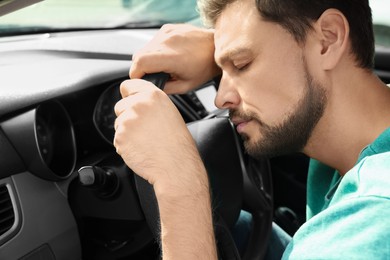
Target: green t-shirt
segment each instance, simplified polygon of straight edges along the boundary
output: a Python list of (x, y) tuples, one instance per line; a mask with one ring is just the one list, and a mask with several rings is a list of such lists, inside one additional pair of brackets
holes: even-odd
[(332, 169), (316, 161), (311, 162), (309, 170), (308, 182), (307, 221), (296, 233), (284, 253), (283, 259), (390, 259), (390, 127), (361, 152), (357, 164), (341, 178), (339, 174)]

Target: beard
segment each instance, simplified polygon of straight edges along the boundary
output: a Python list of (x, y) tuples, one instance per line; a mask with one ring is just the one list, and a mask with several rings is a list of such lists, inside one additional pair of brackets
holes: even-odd
[(229, 112), (230, 118), (234, 117), (238, 117), (245, 120), (254, 120), (259, 126), (258, 130), (261, 134), (261, 138), (256, 140), (245, 134), (241, 134), (246, 152), (251, 156), (255, 158), (268, 157), (272, 157), (289, 154), (302, 151), (306, 145), (314, 129), (324, 112), (327, 102), (327, 94), (325, 88), (320, 84), (315, 82), (305, 66), (304, 68), (306, 83), (304, 96), (300, 99), (295, 108), (287, 117), (284, 121), (277, 125), (273, 126), (268, 125), (261, 120), (255, 113), (243, 113), (232, 108)]

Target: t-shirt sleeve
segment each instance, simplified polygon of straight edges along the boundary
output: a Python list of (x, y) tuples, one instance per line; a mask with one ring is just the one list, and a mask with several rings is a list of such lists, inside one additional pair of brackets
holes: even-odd
[(286, 249), (283, 259), (390, 259), (390, 152), (366, 157), (342, 178), (326, 209), (309, 219), (295, 234), (292, 241)]
[(345, 200), (331, 207), (315, 216), (302, 226), (296, 234), (284, 253), (283, 259), (390, 259), (390, 202), (388, 198), (369, 196), (367, 197), (357, 197)]

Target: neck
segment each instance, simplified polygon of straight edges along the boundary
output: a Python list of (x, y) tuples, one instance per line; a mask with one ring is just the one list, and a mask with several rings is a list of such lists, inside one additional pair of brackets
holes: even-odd
[(314, 130), (310, 139), (304, 151), (307, 155), (318, 160), (336, 169), (342, 176), (356, 164), (359, 154), (365, 147), (371, 143), (386, 129), (390, 126), (390, 89), (385, 85), (374, 75), (368, 72), (359, 69), (359, 73), (354, 72), (353, 77), (342, 75), (332, 82), (339, 82), (339, 84), (330, 86), (328, 94), (328, 103), (323, 116)]

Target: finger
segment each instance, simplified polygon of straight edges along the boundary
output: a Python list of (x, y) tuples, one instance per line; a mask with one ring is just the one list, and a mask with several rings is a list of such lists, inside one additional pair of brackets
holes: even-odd
[[(116, 133), (118, 129), (118, 128), (121, 123), (121, 119), (120, 115), (118, 115), (114, 122), (114, 129)], [(116, 137), (116, 134), (115, 135)]]
[(142, 78), (145, 74), (149, 74), (153, 73), (164, 72), (170, 74), (172, 74), (177, 66), (177, 59), (173, 53), (168, 50), (163, 50), (161, 49), (156, 51), (150, 52), (141, 52), (133, 56), (133, 61), (130, 70), (129, 75), (131, 79), (138, 79)]
[(137, 93), (123, 98), (116, 103), (114, 107), (114, 111), (117, 117), (119, 117), (122, 113), (131, 108), (133, 108), (136, 103), (140, 101), (140, 99), (138, 96), (142, 95), (142, 93)]
[(116, 135), (122, 131), (125, 124), (125, 123), (127, 124), (136, 118), (137, 118), (137, 115), (130, 109), (126, 109), (119, 115), (118, 115), (114, 122), (115, 135)]
[(116, 103), (114, 107), (114, 111), (117, 117), (119, 117), (123, 112), (123, 111), (127, 110), (125, 109), (129, 107), (129, 105), (128, 98), (123, 98), (125, 99), (122, 99)]
[(121, 142), (119, 140), (120, 136), (119, 138), (118, 133), (122, 130), (120, 129), (121, 121), (121, 117), (118, 117), (115, 121), (114, 128), (115, 126), (115, 133), (113, 141), (113, 144), (116, 149), (116, 151), (120, 156), (122, 153), (122, 152), (120, 148), (121, 146)]
[(187, 92), (191, 89), (192, 89), (192, 85), (187, 81), (181, 80), (170, 80), (172, 81), (167, 81), (164, 88), (164, 92), (167, 94), (183, 94)]
[(122, 98), (129, 97), (127, 96), (138, 94), (136, 93), (151, 91), (158, 91), (159, 89), (153, 84), (151, 82), (139, 79), (135, 79), (131, 80), (127, 80), (122, 82), (120, 86), (120, 91)]

